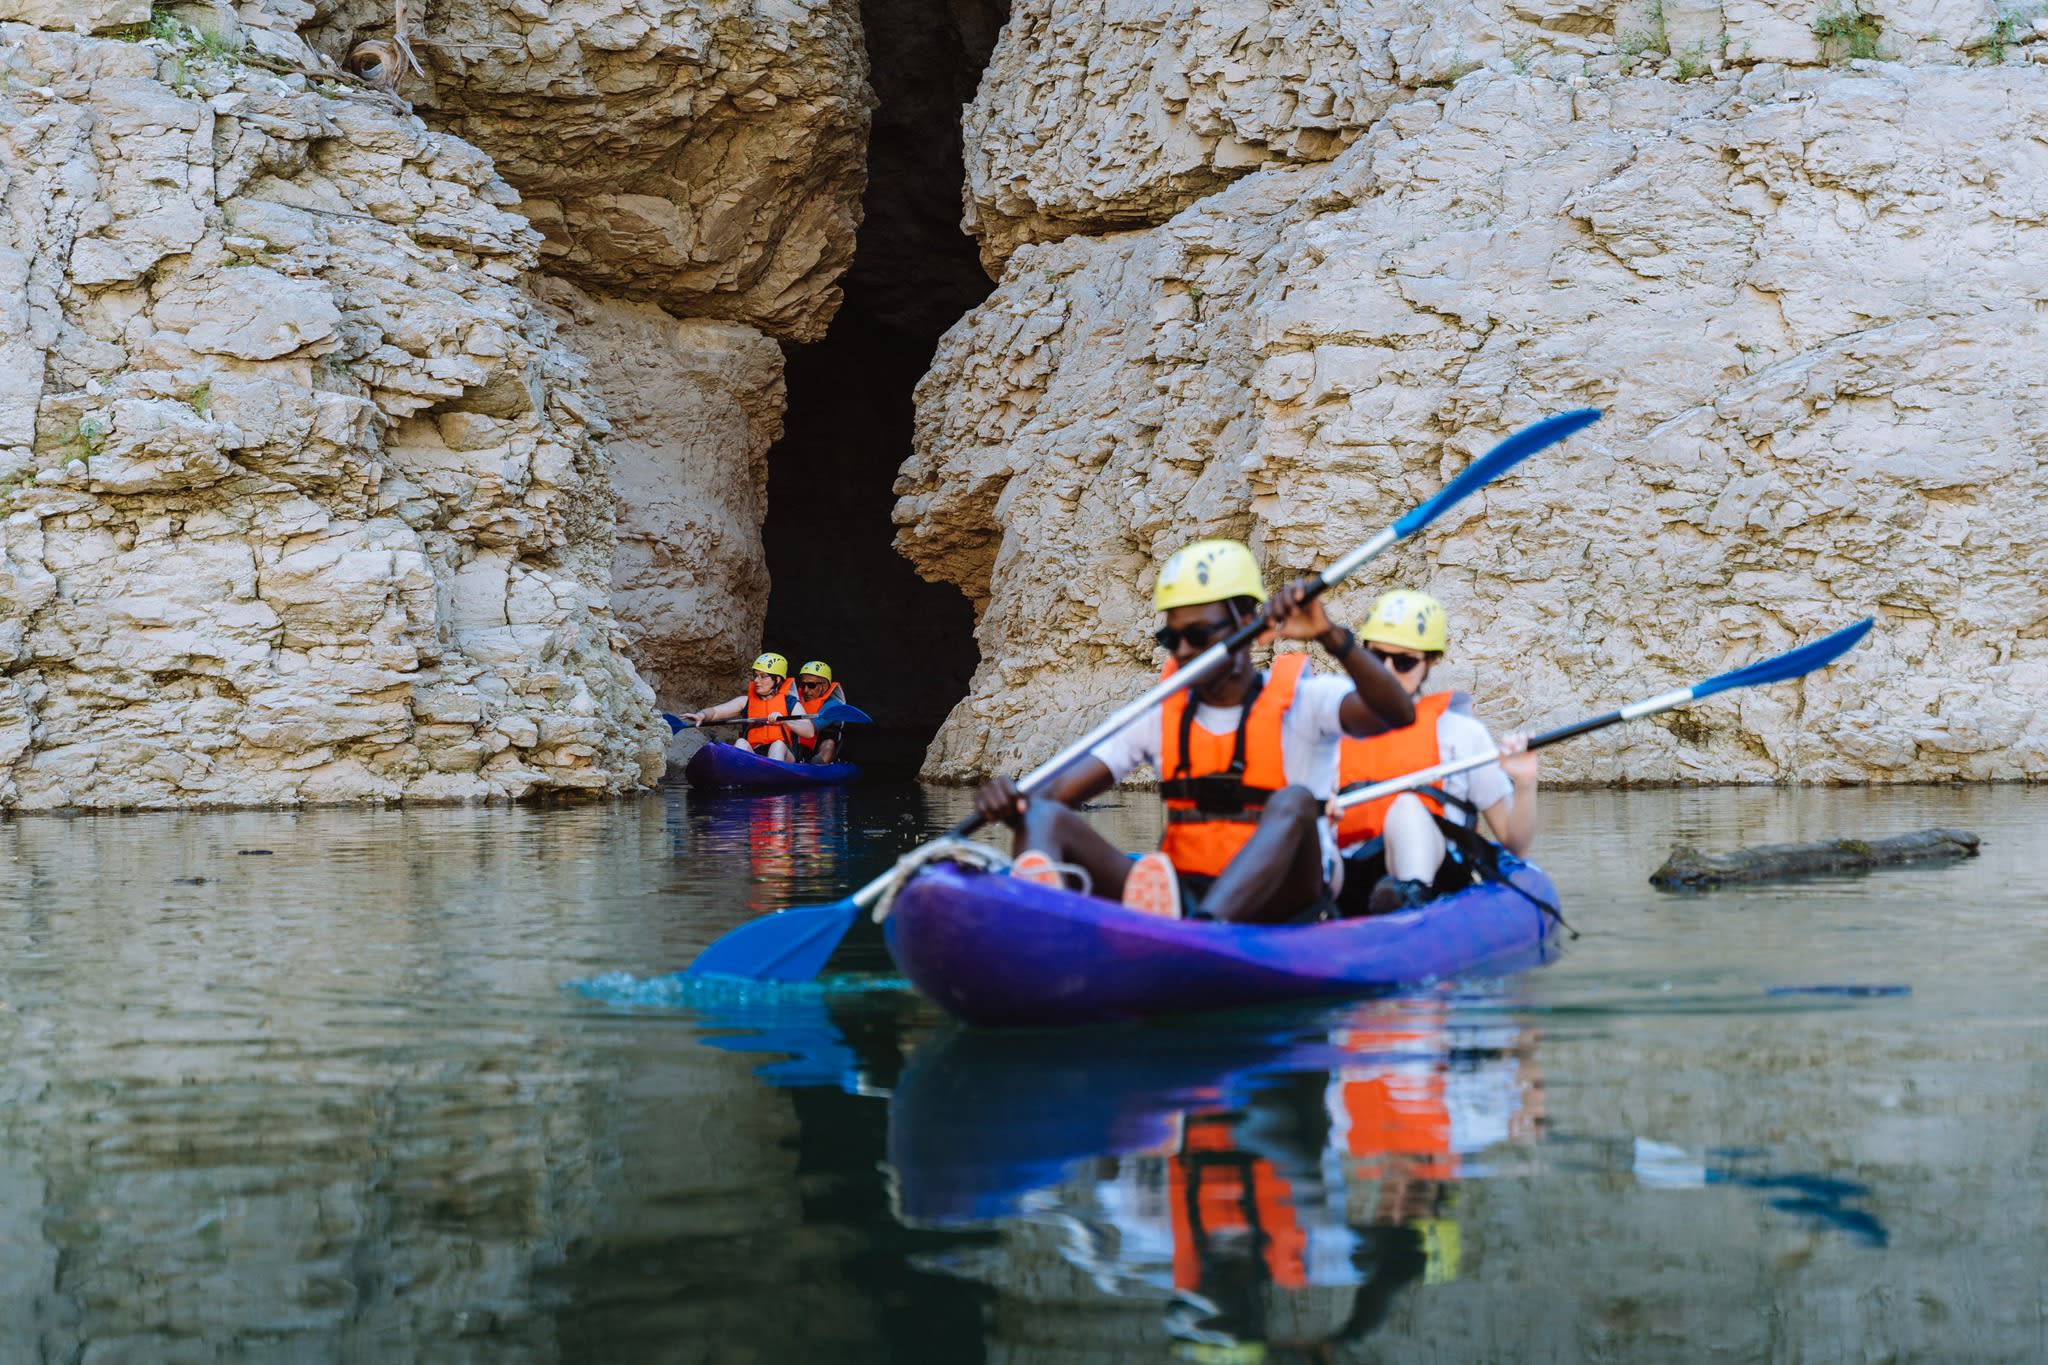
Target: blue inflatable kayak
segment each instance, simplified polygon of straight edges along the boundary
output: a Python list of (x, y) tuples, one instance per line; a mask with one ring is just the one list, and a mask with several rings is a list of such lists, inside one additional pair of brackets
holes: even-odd
[(1131, 1020), (1157, 1015), (1376, 993), (1485, 968), (1503, 969), (1548, 960), (1556, 927), (1557, 890), (1539, 868), (1503, 855), (1513, 887), (1485, 881), (1411, 912), (1301, 926), (1266, 927), (1158, 919), (1097, 898), (941, 862), (919, 872), (899, 893), (886, 923), (888, 948), (900, 969), (919, 990), (963, 1021), (986, 1026), (1067, 1026)]
[(849, 763), (817, 764), (793, 764), (770, 759), (723, 743), (707, 743), (692, 756), (684, 768), (685, 778), (693, 787), (727, 789), (739, 788), (776, 789), (844, 785), (859, 779), (860, 766)]

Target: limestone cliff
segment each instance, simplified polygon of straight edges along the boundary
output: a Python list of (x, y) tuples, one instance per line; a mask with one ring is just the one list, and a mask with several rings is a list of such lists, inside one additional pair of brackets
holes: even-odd
[(1426, 496), (1490, 442), (1538, 416), (1587, 404), (1608, 410), (1605, 422), (1491, 488), (1336, 596), (1344, 616), (1393, 583), (1427, 586), (1450, 606), (1455, 641), (1444, 680), (1475, 692), (1482, 715), (1502, 728), (1559, 722), (1734, 665), (1874, 612), (1874, 642), (1827, 674), (1560, 747), (1545, 771), (1573, 780), (1885, 780), (2048, 777), (2047, 420), (2039, 388), (2048, 228), (2037, 127), (2048, 112), (2048, 75), (2028, 61), (2031, 25), (1987, 14), (1939, 27), (1930, 6), (1877, 18), (1801, 8), (1291, 7), (1284, 19), (1197, 0), (1120, 9), (1028, 0), (1018, 7), (970, 116), (969, 219), (1003, 272), (997, 293), (949, 334), (920, 390), (918, 448), (899, 479), (899, 544), (926, 575), (955, 582), (978, 604), (982, 668), (929, 755), (927, 774), (952, 779), (1030, 764), (1153, 675), (1149, 591), (1158, 558), (1197, 533), (1247, 536), (1275, 579), (1315, 567)]
[[(401, 78), (398, 89), (430, 123), (458, 134), (486, 152), (523, 198), (520, 208), (544, 234), (543, 266), (596, 291), (660, 304), (678, 315), (741, 321), (780, 337), (809, 341), (821, 337), (839, 301), (837, 279), (853, 253), (872, 104), (856, 0), (428, 0), (410, 7), (423, 76)], [(309, 32), (321, 50), (338, 59), (359, 39), (391, 37), (390, 0), (323, 2)]]
[(679, 320), (655, 306), (594, 297), (559, 279), (537, 281), (537, 294), (562, 324), (562, 335), (587, 361), (611, 428), (605, 443), (613, 461), (618, 523), (611, 577), (612, 608), (628, 626), (628, 653), (657, 694), (683, 710), (734, 694), (760, 639), (769, 586), (763, 563), (761, 528), (766, 509), (767, 451), (780, 432), (784, 395), (781, 350), (757, 330), (735, 323)]
[[(661, 729), (608, 611), (613, 493), (601, 419), (583, 365), (520, 288), (540, 245), (486, 157), (374, 98), (286, 69), (294, 64), (159, 24), (117, 41), (0, 25), (0, 436), (0, 802), (20, 808), (522, 795), (553, 790), (620, 790), (659, 775)], [(289, 31), (273, 31), (268, 51), (291, 56)]]
[[(621, 530), (612, 603), (632, 655), (669, 709), (687, 710), (733, 694), (761, 643), (769, 580), (761, 539), (767, 447), (780, 435), (784, 398), (781, 352), (771, 339), (817, 342), (836, 313), (858, 226), (873, 104), (857, 0), (567, 0), (430, 0), (407, 7), (420, 73), (402, 72), (395, 87), (431, 126), (460, 135), (491, 156), (543, 240), (535, 290), (564, 322), (609, 415)], [(389, 0), (320, 0), (305, 32), (331, 60), (393, 37)]]

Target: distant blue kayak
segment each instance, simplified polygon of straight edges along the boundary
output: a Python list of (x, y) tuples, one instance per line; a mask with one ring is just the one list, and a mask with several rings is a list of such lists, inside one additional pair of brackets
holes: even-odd
[(776, 789), (845, 785), (858, 779), (861, 769), (852, 763), (800, 764), (777, 761), (722, 743), (707, 743), (687, 763), (683, 773), (693, 787), (727, 789), (743, 788)]
[(1407, 913), (1302, 926), (1267, 927), (1156, 919), (1101, 899), (944, 863), (921, 870), (899, 893), (886, 923), (888, 947), (899, 968), (921, 992), (966, 1022), (991, 1026), (1067, 1026), (1122, 1021), (1178, 1013), (1377, 993), (1490, 967), (1498, 969), (1544, 961), (1553, 949), (1556, 918), (1535, 902), (1557, 906), (1557, 891), (1540, 869), (1504, 855), (1501, 863), (1519, 889), (1485, 881)]

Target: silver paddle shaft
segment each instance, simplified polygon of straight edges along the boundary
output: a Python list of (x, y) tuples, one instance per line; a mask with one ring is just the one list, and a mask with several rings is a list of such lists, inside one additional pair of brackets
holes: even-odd
[[(1335, 802), (1339, 812), (1387, 796), (1431, 784), (1442, 778), (1484, 766), (1503, 756), (1497, 748), (1484, 753), (1454, 760), (1372, 784), (1340, 795)], [(1527, 747), (1530, 752), (1572, 736), (1622, 720), (1631, 720), (1683, 706), (1696, 698), (1692, 688), (1682, 688), (1631, 703), (1609, 714), (1533, 737)]]

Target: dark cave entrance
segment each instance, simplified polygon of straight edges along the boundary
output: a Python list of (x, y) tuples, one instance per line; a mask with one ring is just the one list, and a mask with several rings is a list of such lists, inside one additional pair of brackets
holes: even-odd
[(1007, 0), (863, 0), (862, 12), (876, 96), (863, 221), (853, 262), (843, 279), (844, 302), (823, 342), (785, 348), (788, 403), (784, 436), (769, 453), (769, 507), (762, 534), (772, 584), (764, 638), (793, 659), (824, 658), (846, 684), (849, 699), (877, 721), (849, 742), (850, 757), (887, 777), (913, 776), (936, 729), (967, 690), (977, 659), (971, 606), (955, 587), (922, 581), (893, 548), (893, 479), (912, 446), (913, 392), (943, 331), (992, 291), (973, 242), (959, 227), (964, 171), (958, 115), (973, 93), (1007, 12)]

